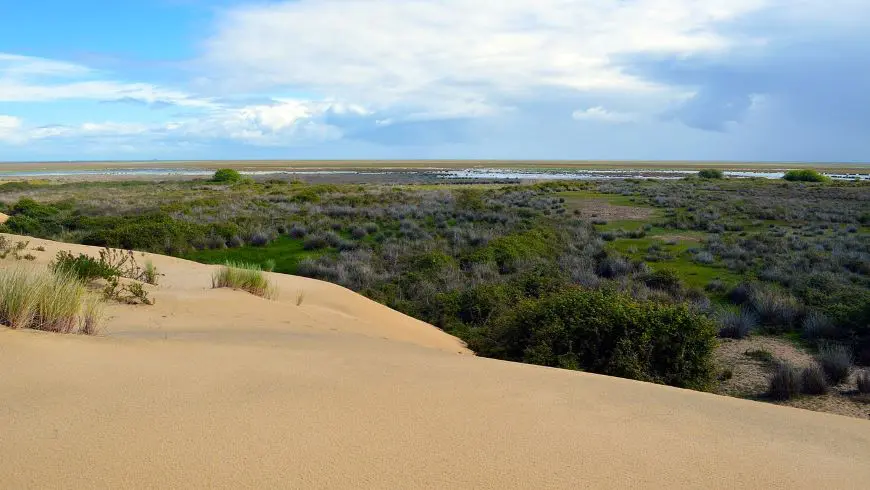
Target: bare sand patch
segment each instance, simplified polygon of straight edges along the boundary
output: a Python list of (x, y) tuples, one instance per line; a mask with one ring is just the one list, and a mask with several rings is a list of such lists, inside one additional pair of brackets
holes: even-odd
[[(644, 488), (865, 488), (870, 475), (870, 425), (867, 421), (609, 377), (478, 358), (467, 354), (460, 340), (337, 286), (292, 276), (271, 275), (281, 292), (274, 302), (239, 291), (210, 289), (212, 267), (158, 255), (147, 255), (166, 276), (152, 290), (155, 306), (112, 305), (104, 333), (91, 337), (0, 329), (0, 475), (7, 488)], [(60, 249), (94, 253), (96, 249), (31, 239), (31, 247), (44, 246), (34, 262), (44, 265)], [(294, 301), (300, 288), (306, 292), (301, 307)]]
[(9, 216), (3, 213), (0, 213), (0, 224), (2, 224), (9, 220)]
[[(773, 364), (759, 359), (758, 353), (754, 356), (748, 354), (755, 352), (769, 352), (775, 361), (786, 361), (799, 368), (805, 368), (817, 363), (811, 354), (800, 349), (787, 340), (760, 336), (754, 336), (743, 340), (723, 339), (716, 353), (716, 359), (721, 369), (731, 369), (732, 377), (722, 382), (718, 388), (717, 393), (738, 397), (761, 398), (768, 388), (768, 380), (773, 368)], [(832, 387), (830, 394), (819, 396), (804, 396), (777, 404), (859, 418), (870, 419), (870, 404), (861, 398), (853, 395), (856, 372), (840, 386)]]
[(588, 218), (595, 218), (607, 220), (644, 220), (653, 216), (655, 210), (647, 207), (618, 205), (612, 204), (603, 199), (589, 198), (571, 198), (570, 201), (566, 199), (567, 210), (579, 212), (579, 215)]

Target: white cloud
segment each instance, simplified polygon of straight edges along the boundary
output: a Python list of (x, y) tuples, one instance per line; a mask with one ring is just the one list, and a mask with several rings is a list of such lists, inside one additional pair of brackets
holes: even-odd
[(162, 103), (191, 108), (207, 108), (216, 106), (212, 100), (193, 96), (181, 91), (169, 89), (146, 83), (132, 83), (100, 78), (100, 73), (85, 66), (66, 62), (4, 53), (0, 53), (0, 102), (49, 102), (61, 100), (85, 100), (112, 101), (133, 100), (149, 104)]
[(0, 115), (0, 142), (6, 142), (13, 143), (18, 141), (20, 130), (22, 126), (22, 122), (20, 118), (6, 115)]
[(638, 116), (631, 114), (611, 111), (601, 106), (596, 106), (581, 110), (577, 110), (572, 113), (572, 117), (574, 120), (597, 121), (616, 123), (629, 122), (637, 120)]
[(25, 56), (7, 53), (0, 53), (0, 74), (6, 77), (25, 77), (37, 75), (58, 77), (81, 76), (86, 75), (92, 71), (86, 67), (77, 64), (42, 58)]
[(285, 99), (274, 104), (251, 105), (237, 108), (220, 107), (206, 112), (198, 116), (151, 124), (119, 122), (88, 122), (77, 125), (28, 126), (18, 117), (0, 116), (0, 142), (23, 145), (36, 141), (67, 140), (81, 141), (96, 144), (104, 140), (138, 142), (150, 142), (173, 145), (189, 141), (234, 141), (256, 146), (290, 147), (336, 140), (343, 136), (341, 129), (324, 121), (327, 115), (333, 114), (347, 116), (364, 116), (369, 113), (362, 107), (327, 101), (305, 101)]
[(758, 10), (774, 0), (475, 0), (301, 0), (228, 9), (205, 47), (203, 62), (213, 70), (215, 83), (231, 90), (297, 87), (360, 102), (379, 109), (389, 107), (426, 113), (475, 116), (496, 113), (512, 98), (520, 98), (544, 88), (575, 91), (640, 92), (667, 91), (667, 87), (657, 85), (621, 71), (618, 58), (642, 54), (688, 55), (726, 50), (744, 41), (726, 37), (717, 32), (717, 25)]

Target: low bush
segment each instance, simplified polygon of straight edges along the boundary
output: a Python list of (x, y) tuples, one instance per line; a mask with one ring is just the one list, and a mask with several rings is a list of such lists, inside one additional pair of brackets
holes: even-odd
[(51, 267), (55, 272), (72, 274), (79, 279), (86, 282), (98, 279), (108, 279), (112, 277), (122, 275), (119, 270), (103, 261), (84, 254), (80, 254), (76, 257), (70, 251), (59, 251), (51, 265)]
[(267, 298), (272, 298), (277, 293), (272, 283), (265, 277), (264, 273), (259, 265), (231, 262), (227, 262), (226, 265), (214, 273), (212, 280), (212, 284), (213, 288), (229, 288), (245, 290), (252, 294)]
[(773, 399), (782, 401), (791, 399), (800, 394), (802, 390), (802, 372), (787, 362), (780, 362), (775, 366), (774, 371), (769, 380), (767, 395)]
[(749, 336), (758, 326), (758, 317), (750, 310), (746, 308), (741, 308), (737, 311), (725, 310), (718, 315), (718, 319), (721, 326), (719, 332), (719, 336), (723, 338), (743, 339)]
[(836, 328), (832, 321), (824, 314), (819, 312), (812, 312), (804, 318), (802, 333), (805, 338), (809, 340), (815, 340), (827, 338), (831, 338), (836, 336)]
[(836, 344), (824, 344), (819, 349), (818, 360), (822, 367), (830, 382), (835, 385), (842, 383), (847, 379), (850, 373), (852, 365), (852, 351), (847, 346)]
[(811, 169), (803, 169), (799, 170), (790, 170), (785, 173), (783, 178), (788, 181), (815, 182), (830, 182), (831, 179), (815, 170)]
[(659, 269), (646, 275), (643, 282), (650, 288), (668, 291), (674, 293), (680, 291), (682, 288), (682, 282), (677, 272), (670, 269)]
[(215, 172), (212, 178), (212, 182), (223, 183), (236, 183), (242, 181), (243, 177), (239, 172), (233, 169), (220, 169)]
[(802, 393), (810, 395), (823, 395), (829, 392), (829, 386), (824, 372), (817, 364), (804, 369), (801, 376), (802, 388)]
[(857, 374), (857, 389), (859, 393), (866, 394), (870, 394), (870, 371), (865, 370)]
[(101, 309), (88, 295), (84, 286), (71, 272), (56, 272), (49, 270), (14, 267), (0, 270), (0, 322), (13, 328), (25, 328), (62, 333), (80, 332), (90, 334), (95, 333), (101, 318)]
[(750, 294), (749, 303), (751, 310), (758, 315), (760, 323), (769, 331), (776, 332), (783, 332), (792, 329), (799, 320), (804, 311), (801, 304), (788, 292), (769, 287), (753, 287)]
[(724, 179), (724, 171), (717, 169), (704, 169), (698, 172), (698, 177), (705, 179)]

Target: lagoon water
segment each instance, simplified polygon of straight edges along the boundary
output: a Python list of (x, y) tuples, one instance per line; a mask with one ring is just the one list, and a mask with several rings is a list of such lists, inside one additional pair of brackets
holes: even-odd
[[(382, 175), (416, 173), (422, 176), (447, 179), (496, 180), (596, 180), (638, 178), (677, 179), (698, 173), (694, 170), (672, 169), (579, 169), (545, 170), (490, 168), (442, 169), (437, 168), (408, 170), (392, 169), (350, 170), (307, 170), (274, 168), (266, 170), (239, 170), (242, 174), (254, 176), (275, 175), (350, 175), (358, 174)], [(50, 170), (0, 171), (0, 178), (45, 178), (99, 176), (110, 177), (202, 177), (213, 175), (213, 170), (184, 168), (135, 168), (77, 169), (63, 170), (55, 168)], [(724, 171), (726, 176), (736, 178), (755, 178), (778, 179), (783, 177), (784, 171)], [(870, 173), (863, 174), (825, 174), (835, 179), (842, 180), (870, 180)]]

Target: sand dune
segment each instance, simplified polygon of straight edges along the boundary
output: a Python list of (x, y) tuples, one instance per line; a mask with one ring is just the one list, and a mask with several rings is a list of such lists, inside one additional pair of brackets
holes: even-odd
[[(166, 276), (152, 292), (156, 306), (110, 306), (106, 330), (97, 338), (0, 329), (0, 479), (4, 488), (652, 488), (866, 488), (870, 477), (870, 422), (607, 377), (476, 358), (458, 340), (426, 324), (383, 307), (338, 286), (302, 278), (272, 275), (282, 294), (273, 302), (238, 291), (209, 289), (212, 267), (163, 256), (148, 256)], [(46, 263), (60, 249), (93, 252), (90, 248), (31, 239), (31, 248), (42, 244), (36, 263)], [(297, 291), (305, 291), (302, 305), (296, 306)]]

